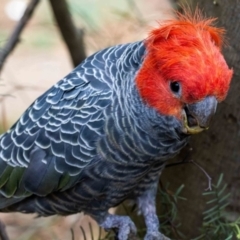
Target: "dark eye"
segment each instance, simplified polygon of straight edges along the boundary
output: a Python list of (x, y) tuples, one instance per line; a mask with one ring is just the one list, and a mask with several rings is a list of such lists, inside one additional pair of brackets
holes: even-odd
[(180, 89), (180, 85), (179, 82), (175, 82), (177, 81), (173, 82), (170, 83), (170, 87), (173, 93), (179, 93)]

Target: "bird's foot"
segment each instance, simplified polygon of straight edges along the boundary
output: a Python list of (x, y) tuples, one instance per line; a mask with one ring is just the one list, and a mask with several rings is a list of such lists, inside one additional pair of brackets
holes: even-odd
[(162, 234), (159, 232), (149, 232), (145, 235), (144, 240), (170, 240), (170, 239), (166, 237)]
[(132, 221), (128, 216), (124, 216), (112, 215), (109, 214), (105, 219), (100, 225), (102, 227), (106, 230), (115, 229), (117, 233), (117, 240), (131, 240), (136, 239), (136, 236), (137, 230), (134, 223)]

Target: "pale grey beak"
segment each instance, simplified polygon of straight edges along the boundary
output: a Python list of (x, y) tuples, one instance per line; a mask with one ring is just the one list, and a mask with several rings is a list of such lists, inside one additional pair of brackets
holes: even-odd
[(204, 130), (204, 129), (208, 129), (211, 120), (216, 111), (217, 105), (217, 99), (213, 96), (209, 96), (207, 97), (201, 101), (196, 103), (186, 105), (184, 109), (183, 117), (184, 119), (184, 125), (186, 133), (192, 134), (200, 132)]

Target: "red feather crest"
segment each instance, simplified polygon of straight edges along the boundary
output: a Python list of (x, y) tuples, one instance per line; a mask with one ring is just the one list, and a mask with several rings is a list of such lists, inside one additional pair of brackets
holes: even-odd
[[(196, 10), (194, 14), (186, 11), (183, 14), (177, 13), (178, 19), (168, 20), (161, 23), (159, 27), (153, 30), (145, 41), (147, 52), (142, 67), (139, 71), (136, 80), (140, 93), (143, 98), (148, 104), (157, 109), (163, 114), (179, 116), (182, 107), (184, 103), (188, 103), (200, 101), (206, 96), (213, 95), (220, 101), (224, 99), (228, 91), (230, 82), (232, 75), (232, 70), (229, 69), (221, 53), (221, 48), (223, 41), (224, 30), (213, 26), (212, 24), (216, 19), (208, 19), (204, 18), (199, 10)], [(182, 90), (180, 97), (174, 96), (170, 90), (169, 85), (170, 81), (177, 81), (181, 84)]]

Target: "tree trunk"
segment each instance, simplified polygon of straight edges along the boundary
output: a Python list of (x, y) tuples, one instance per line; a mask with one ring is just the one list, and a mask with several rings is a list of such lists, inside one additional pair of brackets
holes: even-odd
[[(217, 112), (212, 122), (209, 130), (199, 135), (192, 137), (190, 143), (193, 150), (191, 152), (191, 159), (199, 163), (208, 173), (212, 177), (213, 183), (218, 180), (220, 173), (224, 174), (223, 180), (228, 184), (227, 191), (232, 193), (231, 200), (230, 209), (239, 215), (240, 213), (240, 126), (240, 83), (239, 79), (240, 71), (240, 14), (240, 4), (238, 0), (218, 0), (214, 1), (204, 0), (192, 0), (191, 2), (194, 8), (197, 5), (209, 17), (218, 17), (217, 25), (226, 28), (227, 45), (224, 49), (224, 54), (228, 63), (234, 70), (234, 75), (229, 93), (227, 99), (218, 106)], [(182, 196), (186, 197), (188, 201), (179, 201), (178, 206), (179, 214), (182, 223), (181, 230), (186, 236), (186, 239), (191, 239), (199, 235), (199, 229), (202, 225), (203, 217), (202, 213), (206, 208), (206, 197), (202, 195), (208, 184), (208, 180), (201, 170), (193, 164), (188, 163), (168, 168), (164, 171), (162, 178), (164, 182), (170, 182), (172, 189), (179, 187), (183, 183), (185, 186)], [(181, 160), (188, 154), (188, 148), (186, 147), (176, 159)]]
[(74, 67), (78, 66), (86, 57), (84, 41), (84, 33), (83, 29), (77, 29), (74, 24), (74, 22), (72, 18), (71, 13), (69, 9), (68, 4), (66, 0), (49, 0), (51, 7), (63, 39), (69, 51), (71, 58)]

